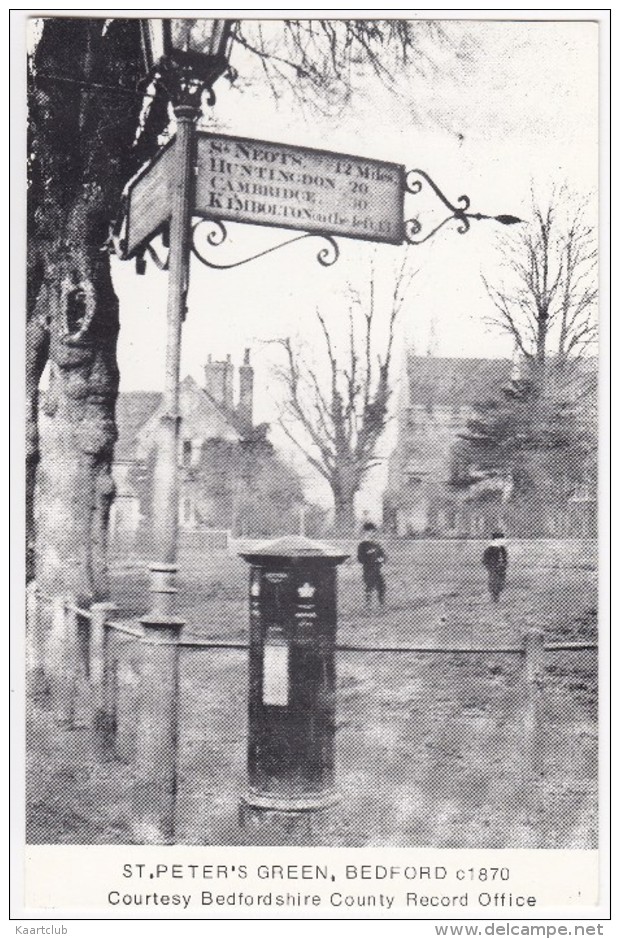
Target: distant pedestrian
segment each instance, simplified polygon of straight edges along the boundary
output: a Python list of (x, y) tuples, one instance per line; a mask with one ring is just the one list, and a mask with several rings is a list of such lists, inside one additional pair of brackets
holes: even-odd
[(373, 593), (376, 591), (379, 603), (382, 607), (385, 603), (386, 587), (383, 572), (383, 566), (387, 559), (386, 553), (380, 544), (371, 537), (377, 530), (375, 525), (369, 521), (362, 526), (365, 536), (358, 546), (357, 558), (362, 567), (366, 602), (367, 606), (371, 605)]
[(492, 536), (491, 542), (484, 551), (482, 561), (488, 572), (488, 581), (489, 591), (493, 602), (497, 603), (504, 588), (506, 579), (506, 574), (508, 562), (508, 554), (506, 546), (506, 542), (504, 534), (500, 532), (495, 532)]

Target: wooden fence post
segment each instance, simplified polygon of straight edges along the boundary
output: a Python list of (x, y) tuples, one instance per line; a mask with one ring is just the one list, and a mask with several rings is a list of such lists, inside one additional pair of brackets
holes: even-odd
[(174, 831), (177, 778), (179, 694), (179, 642), (184, 622), (171, 616), (154, 614), (140, 619), (144, 632), (140, 642), (140, 700), (137, 731), (136, 776), (133, 793), (132, 823), (134, 835), (140, 843), (155, 844), (174, 843)]
[(28, 695), (33, 701), (42, 702), (48, 698), (49, 688), (46, 673), (46, 646), (47, 634), (44, 605), (35, 581), (31, 581), (27, 586), (26, 595), (26, 666), (28, 678), (27, 689)]
[(533, 842), (532, 847), (544, 847), (544, 833), (543, 829), (544, 815), (543, 783), (544, 771), (544, 637), (543, 630), (532, 628), (524, 635), (525, 657), (525, 672), (527, 697), (525, 719), (525, 736), (527, 769), (530, 785), (530, 800), (528, 818)]
[(115, 733), (114, 746), (115, 755), (118, 759), (128, 763), (134, 763), (136, 756), (138, 727), (139, 723), (137, 715), (142, 693), (141, 686), (141, 648), (139, 642), (134, 642), (125, 645), (124, 651), (117, 664), (117, 685), (118, 689), (117, 718)]
[(89, 675), (92, 692), (92, 724), (102, 749), (107, 756), (113, 746), (116, 721), (115, 690), (115, 681), (111, 659), (109, 630), (106, 623), (116, 609), (113, 603), (100, 602), (91, 605), (89, 657)]
[(76, 684), (78, 669), (76, 658), (78, 653), (77, 634), (77, 612), (75, 606), (75, 599), (69, 595), (56, 595), (52, 602), (52, 625), (48, 648), (48, 661), (51, 681), (53, 705), (57, 722), (61, 724), (72, 726), (75, 718), (76, 692)]
[(49, 682), (53, 708), (56, 707), (59, 686), (61, 682), (62, 660), (65, 637), (65, 595), (55, 595), (50, 599), (49, 618), (49, 627), (46, 638), (45, 659), (45, 670)]
[(37, 635), (37, 615), (38, 599), (36, 581), (31, 581), (26, 588), (26, 666), (29, 674), (35, 669), (39, 662), (38, 650), (36, 641)]

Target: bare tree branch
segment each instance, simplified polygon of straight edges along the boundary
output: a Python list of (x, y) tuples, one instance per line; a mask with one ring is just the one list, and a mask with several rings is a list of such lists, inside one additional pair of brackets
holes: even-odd
[[(398, 82), (405, 66), (410, 74), (424, 75), (450, 66), (442, 54), (445, 50), (450, 52), (456, 69), (459, 60), (458, 43), (445, 23), (430, 20), (312, 19), (301, 20), (290, 19), (278, 21), (243, 20), (236, 25), (234, 40), (259, 61), (274, 96), (279, 97), (277, 90), (284, 84), (302, 107), (309, 106), (324, 113), (339, 109), (347, 103), (355, 89), (356, 74), (363, 68), (369, 70), (380, 83), (393, 92), (398, 92)], [(469, 55), (474, 54), (473, 45), (470, 41)]]
[(376, 448), (388, 421), (388, 405), (391, 393), (390, 380), (396, 322), (407, 296), (413, 275), (404, 262), (395, 274), (387, 316), (387, 335), (383, 352), (377, 352), (374, 325), (377, 312), (375, 272), (371, 265), (369, 300), (363, 305), (356, 288), (349, 287), (348, 328), (344, 350), (339, 350), (326, 315), (318, 309), (316, 313), (325, 342), (326, 380), (322, 381), (316, 367), (300, 364), (301, 358), (294, 350), (290, 339), (274, 340), (285, 352), (285, 364), (274, 370), (286, 389), (286, 401), (280, 425), (288, 437), (332, 487), (337, 517), (352, 525), (353, 499), (368, 471), (379, 464)]
[(538, 204), (533, 193), (533, 221), (517, 240), (506, 244), (502, 250), (504, 279), (497, 287), (482, 279), (496, 312), (487, 321), (510, 335), (523, 358), (533, 366), (539, 383), (544, 383), (547, 355), (552, 355), (559, 366), (563, 368), (569, 356), (583, 355), (584, 348), (582, 340), (592, 341), (596, 333), (594, 317), (597, 294), (596, 277), (596, 248), (593, 229), (585, 221), (586, 202), (576, 202), (569, 188), (565, 185), (556, 189), (547, 205)]
[(314, 457), (310, 451), (300, 443), (290, 430), (286, 422), (281, 418), (278, 423), (280, 427), (289, 440), (300, 450), (310, 465), (320, 473), (328, 482), (331, 481), (331, 471), (329, 466), (325, 465)]

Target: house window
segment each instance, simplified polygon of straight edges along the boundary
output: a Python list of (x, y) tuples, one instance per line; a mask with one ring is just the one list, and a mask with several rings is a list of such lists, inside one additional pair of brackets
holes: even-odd
[(202, 439), (192, 439), (192, 447), (191, 462), (192, 466), (198, 466), (200, 463), (203, 442)]

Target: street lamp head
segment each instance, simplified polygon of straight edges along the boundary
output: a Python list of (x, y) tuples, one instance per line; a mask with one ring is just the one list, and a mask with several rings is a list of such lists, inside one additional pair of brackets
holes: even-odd
[(141, 21), (143, 50), (146, 68), (149, 74), (157, 73), (164, 77), (172, 75), (199, 83), (203, 87), (211, 89), (214, 83), (228, 69), (230, 48), (234, 21), (227, 19), (202, 19), (171, 18), (167, 19), (149, 19)]

